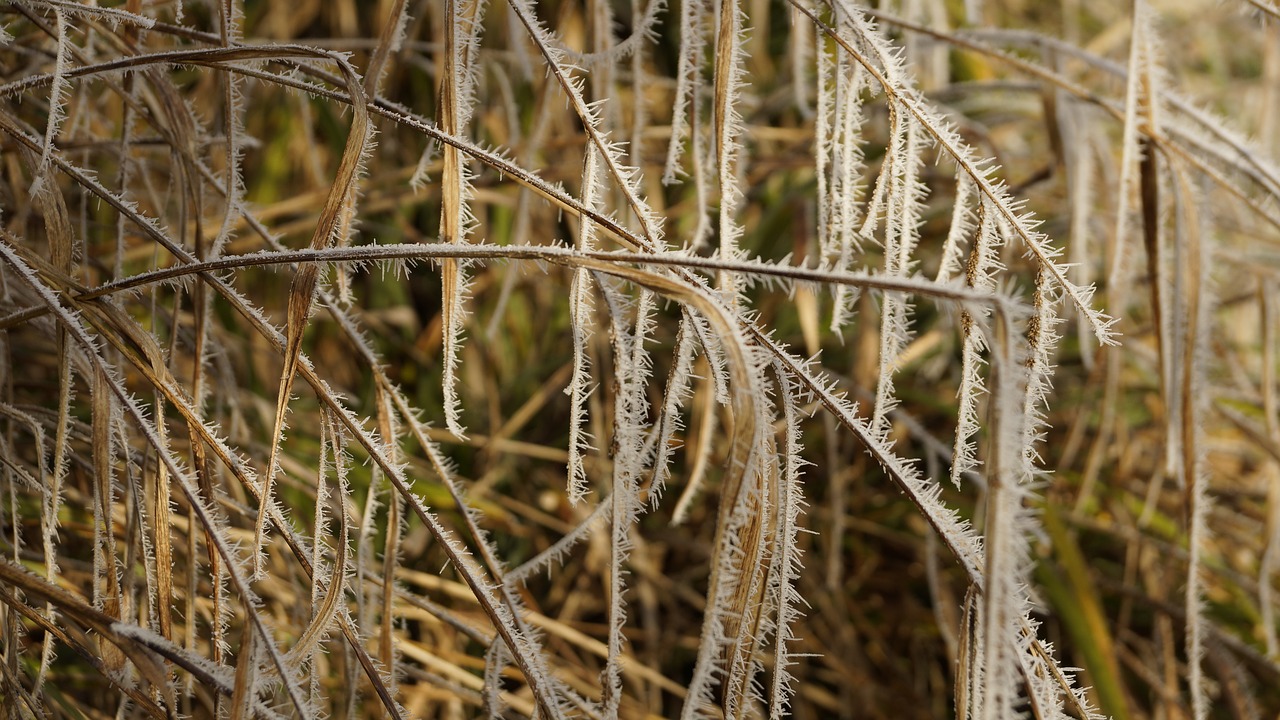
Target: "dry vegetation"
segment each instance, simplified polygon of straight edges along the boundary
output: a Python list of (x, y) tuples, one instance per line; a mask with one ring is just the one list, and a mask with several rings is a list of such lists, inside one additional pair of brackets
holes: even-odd
[(0, 709), (12, 718), (251, 717), (664, 717), (1257, 718), (1280, 712), (1275, 576), (1280, 559), (1280, 427), (1275, 356), (1280, 305), (1280, 13), (1273, 1), (889, 0), (630, 0), (330, 0), (82, 3), (65, 0), (0, 0)]

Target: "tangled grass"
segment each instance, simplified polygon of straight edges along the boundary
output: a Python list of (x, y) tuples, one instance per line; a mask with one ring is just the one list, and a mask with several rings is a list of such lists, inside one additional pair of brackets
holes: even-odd
[(1280, 548), (1280, 417), (1276, 405), (1277, 229), (1280, 225), (1280, 14), (1273, 3), (918, 2), (564, 2), (425, 0), (85, 4), (63, 0), (0, 2), (0, 368), (0, 634), (6, 717), (671, 717), (1252, 718), (1280, 710), (1274, 579)]

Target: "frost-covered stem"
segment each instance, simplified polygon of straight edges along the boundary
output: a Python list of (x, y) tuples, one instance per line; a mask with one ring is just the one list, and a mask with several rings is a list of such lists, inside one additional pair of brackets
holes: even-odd
[(792, 378), (776, 360), (773, 367), (778, 384), (778, 395), (784, 419), (783, 466), (778, 489), (778, 525), (772, 562), (776, 569), (770, 571), (772, 590), (776, 597), (777, 614), (772, 679), (769, 698), (770, 719), (777, 720), (787, 715), (794, 682), (788, 668), (795, 663), (788, 649), (790, 642), (795, 639), (792, 628), (802, 615), (800, 607), (804, 600), (797, 587), (803, 564), (803, 550), (799, 547), (800, 517), (806, 506), (801, 478), (802, 468), (806, 463), (801, 456), (801, 429), (798, 402), (800, 394)]
[(986, 558), (981, 631), (985, 685), (978, 720), (994, 720), (1012, 716), (1018, 697), (1017, 629), (1024, 590), (1018, 576), (1024, 550), (1021, 499), (1017, 476), (1024, 421), (1017, 398), (1017, 367), (1021, 364), (1013, 352), (1014, 334), (1005, 317), (997, 318), (993, 326), (995, 356), (991, 365), (991, 384), (994, 393), (990, 412), (992, 441), (987, 470)]
[(119, 412), (107, 387), (108, 381), (103, 370), (94, 371), (92, 379), (92, 413), (91, 417), (93, 477), (93, 522), (94, 534), (93, 551), (94, 579), (92, 587), (93, 607), (119, 619), (122, 609), (114, 531), (115, 479), (114, 466), (116, 445), (112, 428)]
[[(333, 445), (333, 424), (329, 413), (325, 412), (322, 416), (317, 454), (316, 483), (316, 495), (313, 521), (314, 539), (311, 561), (312, 569), (312, 579), (309, 597), (311, 622), (315, 620), (322, 596), (320, 578), (323, 560), (324, 544), (321, 540), (328, 532), (326, 511), (330, 492), (328, 487), (329, 457), (331, 450), (337, 452)], [(319, 675), (313, 666), (310, 675), (309, 698), (314, 702), (320, 694)], [(299, 655), (295, 644), (295, 661), (300, 665), (314, 663), (314, 652), (306, 651)]]
[[(696, 140), (698, 130), (696, 122), (691, 125), (689, 115), (697, 109), (698, 91), (701, 85), (700, 65), (705, 46), (705, 24), (702, 17), (706, 12), (703, 0), (683, 0), (680, 4), (680, 43), (676, 74), (676, 83), (671, 120), (671, 132), (662, 180), (664, 184), (675, 184), (682, 173), (680, 159), (683, 154), (685, 140), (692, 134)], [(694, 151), (695, 164), (700, 164), (696, 143)]]
[(683, 428), (681, 409), (691, 396), (691, 386), (693, 378), (693, 367), (697, 346), (691, 326), (692, 321), (685, 312), (678, 327), (673, 354), (673, 359), (667, 381), (655, 445), (655, 459), (653, 465), (653, 477), (647, 493), (648, 502), (655, 504), (660, 500), (671, 473), (670, 466), (674, 434)]
[(1066, 267), (1056, 261), (1062, 251), (1052, 246), (1044, 235), (1037, 230), (1035, 221), (1010, 199), (1004, 186), (991, 177), (991, 167), (976, 158), (951, 125), (944, 120), (906, 80), (898, 58), (888, 47), (886, 42), (860, 12), (842, 0), (837, 1), (850, 12), (850, 25), (865, 43), (878, 51), (877, 56), (888, 63), (883, 69), (822, 20), (799, 0), (787, 0), (811, 18), (817, 27), (866, 69), (882, 89), (890, 103), (896, 103), (913, 117), (944, 153), (956, 162), (961, 171), (973, 180), (980, 195), (987, 199), (1002, 222), (1006, 223), (1021, 240), (1035, 260), (1047, 268), (1055, 285), (1061, 289), (1064, 296), (1088, 318), (1098, 340), (1104, 344), (1114, 344), (1113, 319), (1091, 306), (1093, 289), (1079, 287), (1069, 280)]
[(646, 201), (639, 183), (639, 169), (626, 164), (617, 144), (610, 142), (601, 130), (601, 122), (597, 106), (585, 102), (582, 78), (571, 74), (571, 69), (566, 65), (564, 53), (557, 48), (553, 35), (536, 17), (535, 9), (528, 0), (509, 0), (511, 7), (546, 61), (549, 72), (556, 79), (582, 123), (589, 142), (598, 149), (605, 170), (625, 199), (640, 228), (640, 234), (651, 248), (662, 247), (662, 232), (660, 219)]
[[(225, 201), (225, 213), (209, 254), (219, 256), (230, 238), (230, 232), (237, 219), (245, 190), (241, 170), (241, 152), (240, 137), (244, 130), (241, 116), (244, 111), (244, 102), (240, 87), (241, 79), (238, 73), (228, 71), (223, 73), (223, 126), (226, 140), (224, 159), (226, 164), (224, 185), (228, 191)], [(220, 43), (223, 47), (229, 48), (241, 42), (240, 22), (243, 18), (241, 6), (236, 0), (218, 0), (218, 13), (217, 24)], [(204, 244), (204, 238), (196, 237), (197, 244)]]
[[(62, 502), (62, 486), (69, 468), (69, 438), (71, 417), (70, 410), (74, 388), (74, 377), (71, 360), (71, 348), (66, 328), (59, 328), (56, 343), (58, 358), (58, 379), (59, 395), (57, 409), (57, 420), (51, 464), (50, 486), (42, 501), (41, 518), (41, 529), (45, 579), (52, 583), (56, 580), (59, 570), (57, 550), (58, 517)], [(54, 657), (54, 639), (47, 634), (41, 646), (40, 665), (32, 692), (38, 693)], [(46, 604), (46, 615), (51, 620), (56, 618), (52, 604)]]
[[(855, 253), (861, 253), (861, 235), (858, 227), (859, 203), (864, 165), (861, 134), (863, 118), (862, 94), (865, 84), (865, 75), (860, 67), (842, 54), (838, 54), (835, 66), (835, 139), (831, 151), (833, 163), (832, 197), (827, 204), (832, 215), (823, 251), (823, 258), (833, 263), (836, 269), (843, 271), (852, 266)], [(857, 288), (836, 287), (830, 326), (833, 332), (840, 333), (852, 317), (859, 295)]]
[(836, 63), (825, 47), (825, 43), (818, 43), (816, 47), (816, 106), (814, 124), (814, 167), (817, 191), (817, 233), (824, 261), (835, 255), (838, 238), (832, 226), (834, 209), (829, 170), (831, 159), (837, 148), (838, 130), (836, 112)]
[(46, 192), (56, 192), (56, 188), (46, 186), (51, 180), (48, 173), (51, 158), (55, 152), (55, 140), (64, 117), (69, 86), (66, 76), (70, 62), (71, 42), (68, 36), (69, 30), (64, 12), (59, 8), (54, 8), (53, 12), (55, 20), (55, 38), (57, 45), (54, 70), (50, 87), (49, 112), (46, 124), (43, 146), (38, 164), (35, 170), (35, 178), (30, 189), (30, 195), (36, 196)]
[[(378, 658), (388, 676), (387, 681), (388, 691), (394, 695), (396, 691), (398, 663), (394, 640), (394, 617), (393, 600), (396, 589), (395, 570), (400, 561), (399, 550), (403, 529), (402, 511), (403, 502), (398, 496), (392, 495), (387, 502), (387, 521), (383, 554), (383, 577)], [(399, 439), (401, 435), (391, 399), (383, 386), (379, 385), (376, 394), (379, 432), (387, 447), (390, 462), (401, 463)]]
[[(444, 343), (443, 384), (446, 425), (450, 431), (460, 438), (466, 437), (462, 424), (457, 372), (460, 355), (465, 309), (465, 296), (468, 282), (464, 269), (456, 259), (441, 260), (442, 292), (442, 319)], [(445, 24), (439, 101), (439, 123), (442, 130), (455, 135), (462, 134), (468, 112), (464, 76), (466, 72), (463, 55), (468, 36), (464, 35), (463, 26), (466, 19), (457, 0), (445, 0), (444, 10)], [(471, 222), (467, 202), (469, 196), (469, 184), (461, 153), (454, 146), (444, 145), (442, 159), (440, 236), (448, 242), (465, 242)]]
[(621, 700), (621, 663), (625, 639), (622, 631), (626, 616), (624, 568), (632, 546), (631, 534), (640, 508), (639, 483), (646, 466), (645, 429), (649, 407), (645, 392), (651, 363), (643, 344), (653, 330), (654, 294), (642, 289), (638, 298), (634, 331), (629, 331), (621, 314), (613, 313), (614, 348), (619, 385), (615, 406), (615, 443), (618, 450), (614, 463), (610, 544), (608, 654), (603, 680), (604, 718), (616, 718)]
[[(574, 270), (570, 288), (570, 306), (573, 353), (573, 368), (570, 382), (565, 392), (570, 396), (571, 415), (568, 446), (568, 498), (571, 504), (577, 504), (584, 499), (589, 489), (584, 459), (590, 448), (590, 437), (585, 428), (588, 417), (588, 399), (591, 393), (590, 343), (593, 324), (593, 305), (592, 278), (589, 270), (581, 268)], [(583, 174), (582, 202), (585, 207), (594, 207), (598, 201), (600, 189), (598, 152), (594, 146), (587, 146)], [(590, 250), (594, 248), (594, 224), (588, 217), (581, 217), (576, 245), (577, 250)]]
[[(743, 134), (742, 118), (738, 109), (738, 101), (742, 88), (745, 57), (744, 42), (746, 31), (743, 24), (744, 13), (739, 4), (740, 0), (720, 0), (715, 55), (714, 97), (715, 101), (714, 126), (714, 143), (720, 199), (719, 217), (720, 257), (731, 260), (740, 259), (742, 252), (737, 244), (744, 230), (737, 222), (736, 214), (743, 196), (737, 176), (739, 157), (743, 150), (743, 144), (740, 140)], [(740, 290), (737, 275), (720, 272), (718, 284), (730, 307), (736, 307)]]
[(967, 175), (961, 175), (956, 178), (956, 188), (950, 225), (943, 247), (935, 282), (944, 284), (963, 271), (961, 259), (963, 244), (975, 227), (975, 208), (974, 197), (975, 191), (973, 182)]
[[(885, 276), (907, 276), (911, 265), (910, 257), (915, 247), (921, 188), (917, 180), (919, 134), (915, 123), (895, 109), (890, 109), (891, 140), (887, 152), (894, 160), (884, 172), (889, 174), (888, 182), (879, 185), (887, 188), (885, 196), (884, 248)], [(893, 379), (898, 369), (899, 358), (911, 335), (909, 320), (910, 308), (907, 299), (900, 294), (891, 292), (882, 296), (879, 368), (874, 412), (875, 423), (882, 431), (887, 429), (886, 414), (897, 405)]]
[[(951, 482), (959, 489), (962, 476), (977, 466), (975, 437), (981, 426), (978, 413), (978, 399), (985, 392), (981, 372), (983, 365), (982, 353), (987, 349), (980, 322), (988, 316), (987, 310), (965, 308), (960, 312), (962, 378), (959, 393), (958, 421), (954, 443), (951, 470)], [(985, 201), (979, 201), (977, 211), (977, 229), (965, 268), (965, 282), (970, 288), (987, 290), (994, 289), (996, 272), (1001, 268), (998, 258), (1002, 239)]]

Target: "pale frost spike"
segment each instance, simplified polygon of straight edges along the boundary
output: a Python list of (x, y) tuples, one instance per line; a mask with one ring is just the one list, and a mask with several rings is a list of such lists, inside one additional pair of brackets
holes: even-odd
[[(776, 537), (777, 511), (773, 498), (780, 473), (774, 428), (775, 418), (773, 403), (768, 400), (769, 390), (764, 390), (755, 404), (756, 413), (755, 432), (751, 440), (755, 452), (748, 460), (742, 483), (746, 486), (739, 491), (727, 523), (730, 557), (720, 561), (731, 581), (732, 592), (724, 606), (731, 634), (724, 681), (726, 713), (736, 717), (742, 709), (758, 705), (764, 701), (755, 678), (762, 669), (758, 656), (760, 646), (772, 632), (775, 607), (770, 600), (767, 556), (770, 537)], [(760, 351), (751, 354), (753, 375), (762, 386), (768, 365)]]
[[(567, 61), (585, 70), (591, 70), (598, 67), (620, 62), (629, 58), (633, 59), (640, 54), (645, 42), (656, 42), (659, 34), (657, 23), (659, 17), (666, 6), (665, 0), (651, 0), (643, 5), (638, 2), (632, 2), (633, 12), (629, 36), (621, 42), (616, 42), (610, 37), (608, 46), (591, 53), (580, 53), (560, 43), (556, 48), (562, 52)], [(607, 25), (602, 26), (611, 36), (614, 32), (614, 24), (611, 18)]]
[(640, 169), (627, 164), (621, 150), (602, 133), (600, 119), (596, 104), (585, 102), (582, 78), (572, 73), (564, 53), (558, 49), (558, 43), (553, 33), (545, 27), (537, 17), (534, 6), (527, 0), (509, 0), (511, 7), (546, 61), (549, 71), (556, 79), (582, 123), (589, 140), (599, 151), (604, 167), (625, 199), (640, 228), (640, 233), (649, 249), (659, 251), (666, 249), (662, 239), (662, 219), (644, 199), (645, 194), (640, 184)]
[(824, 262), (833, 256), (838, 239), (833, 228), (833, 198), (830, 189), (829, 167), (838, 147), (836, 143), (837, 136), (835, 74), (839, 59), (825, 49), (826, 42), (816, 45), (816, 105), (814, 123), (814, 149), (815, 175), (817, 190), (817, 232)]
[[(825, 39), (819, 46), (817, 78), (819, 107), (815, 124), (815, 167), (818, 185), (818, 215), (819, 239), (823, 260), (842, 270), (848, 267), (855, 249), (859, 244), (854, 226), (858, 215), (857, 199), (861, 184), (862, 158), (860, 128), (862, 120), (861, 103), (862, 73), (858, 67), (838, 51), (827, 51)], [(836, 287), (831, 328), (837, 333), (848, 322), (857, 293), (846, 288)], [(842, 14), (837, 7), (832, 12), (837, 18)]]
[[(841, 55), (837, 57), (836, 94), (836, 124), (838, 135), (834, 160), (834, 177), (832, 182), (834, 226), (823, 253), (824, 259), (833, 262), (835, 270), (846, 271), (851, 267), (855, 252), (861, 252), (861, 238), (857, 226), (864, 159), (861, 147), (861, 130), (863, 119), (862, 94), (866, 79), (860, 66)], [(856, 288), (841, 285), (836, 287), (830, 329), (839, 334), (852, 317), (859, 294)]]
[(629, 331), (619, 313), (613, 315), (614, 339), (619, 387), (615, 407), (615, 433), (618, 450), (614, 465), (612, 505), (608, 649), (603, 681), (604, 718), (617, 718), (622, 691), (621, 666), (624, 641), (623, 626), (626, 618), (624, 567), (632, 546), (631, 534), (640, 508), (639, 483), (646, 467), (645, 431), (649, 409), (646, 392), (652, 362), (643, 344), (653, 331), (654, 296), (651, 291), (641, 290), (636, 305), (634, 331)]
[[(63, 502), (62, 487), (70, 467), (70, 440), (71, 406), (74, 395), (74, 377), (71, 359), (72, 350), (66, 332), (62, 330), (59, 334), (58, 370), (59, 396), (57, 410), (57, 416), (52, 459), (52, 471), (49, 490), (42, 504), (41, 527), (46, 580), (53, 582), (59, 573), (57, 549), (59, 515)], [(40, 666), (33, 691), (38, 691), (54, 658), (54, 644), (52, 636), (47, 636), (42, 645)], [(47, 604), (46, 609), (52, 618), (52, 604)]]
[[(962, 476), (977, 467), (975, 438), (981, 426), (978, 410), (978, 398), (986, 392), (982, 377), (982, 367), (986, 364), (981, 355), (988, 348), (983, 335), (985, 320), (990, 314), (986, 308), (965, 307), (961, 312), (961, 382), (958, 392), (957, 428), (954, 442), (951, 469), (951, 482), (959, 489)], [(995, 289), (995, 275), (1001, 268), (998, 260), (1002, 239), (986, 200), (979, 202), (977, 213), (977, 231), (973, 241), (965, 271), (965, 282), (971, 288), (983, 290)]]
[(1023, 414), (1025, 421), (1023, 444), (1023, 462), (1028, 476), (1034, 473), (1042, 459), (1037, 448), (1044, 439), (1048, 426), (1046, 414), (1053, 369), (1052, 356), (1060, 338), (1057, 327), (1062, 321), (1054, 312), (1055, 298), (1050, 295), (1054, 290), (1043, 267), (1037, 273), (1033, 295), (1033, 313), (1027, 324), (1027, 341), (1030, 348), (1029, 356), (1026, 361), (1027, 375)]
[(54, 9), (57, 47), (55, 57), (55, 65), (50, 89), (49, 112), (46, 124), (44, 140), (39, 162), (35, 170), (35, 178), (30, 189), (30, 194), (34, 196), (50, 190), (44, 186), (50, 181), (48, 173), (51, 158), (54, 152), (54, 142), (65, 116), (65, 112), (70, 86), (65, 76), (70, 68), (70, 47), (69, 30), (62, 8)]
[[(591, 12), (591, 42), (595, 55), (604, 58), (592, 69), (581, 63), (575, 63), (575, 67), (582, 72), (584, 90), (589, 85), (591, 97), (597, 98), (591, 105), (599, 109), (598, 119), (602, 128), (614, 129), (620, 127), (619, 104), (602, 102), (603, 98), (616, 97), (620, 88), (618, 80), (619, 71), (618, 62), (620, 58), (615, 56), (614, 29), (617, 22), (610, 3), (591, 3), (589, 7)], [(572, 53), (564, 52), (565, 63), (573, 63)]]
[[(442, 71), (440, 119), (443, 131), (460, 136), (468, 125), (474, 100), (475, 57), (478, 52), (480, 1), (459, 3), (455, 0), (446, 0), (445, 15), (448, 20), (445, 30), (444, 67)], [(444, 361), (442, 382), (446, 425), (458, 438), (465, 438), (465, 430), (461, 423), (461, 403), (458, 393), (457, 369), (460, 358), (468, 281), (463, 263), (452, 259), (441, 260), (442, 286), (442, 318), (444, 329)], [(446, 243), (465, 243), (476, 223), (469, 204), (472, 193), (470, 171), (459, 148), (446, 144), (443, 147), (441, 238)]]
[(861, 11), (846, 0), (835, 0), (849, 15), (848, 29), (856, 35), (855, 42), (872, 50), (879, 62), (875, 62), (852, 46), (849, 41), (824, 24), (813, 11), (793, 0), (793, 4), (818, 24), (819, 28), (859, 62), (902, 110), (910, 114), (941, 151), (952, 158), (963, 172), (974, 181), (980, 195), (990, 201), (1001, 221), (1009, 225), (1038, 263), (1047, 267), (1055, 285), (1062, 289), (1064, 297), (1087, 317), (1097, 340), (1103, 344), (1115, 344), (1114, 319), (1091, 306), (1094, 288), (1077, 286), (1067, 276), (1068, 269), (1057, 261), (1063, 252), (1050, 244), (1047, 238), (1036, 229), (1038, 224), (1010, 198), (1005, 187), (991, 178), (992, 166), (978, 158), (958, 134), (952, 124), (945, 120), (912, 85), (909, 74), (904, 70), (898, 53)]
[[(747, 31), (744, 25), (745, 14), (737, 0), (723, 0), (720, 5), (715, 52), (715, 105), (714, 140), (717, 164), (717, 175), (720, 192), (719, 227), (720, 241), (719, 256), (728, 260), (742, 259), (743, 252), (738, 245), (744, 231), (736, 216), (743, 194), (738, 172), (744, 148), (739, 139), (744, 132), (743, 120), (738, 105), (740, 95), (744, 86), (745, 42)], [(741, 288), (737, 275), (721, 272), (718, 285), (732, 308), (736, 306)]]
[(963, 271), (961, 259), (964, 240), (974, 231), (974, 214), (975, 188), (972, 180), (966, 175), (961, 174), (956, 177), (956, 193), (953, 202), (953, 210), (948, 234), (945, 240), (937, 274), (934, 279), (936, 283), (946, 283)]
[(479, 56), (486, 0), (466, 0), (464, 4), (463, 17), (459, 19), (461, 23), (462, 36), (461, 40), (464, 63), (461, 68), (462, 73), (459, 79), (459, 94), (462, 101), (459, 106), (460, 118), (464, 124), (469, 123), (475, 106), (477, 82), (479, 77)]
[(911, 260), (918, 238), (918, 226), (927, 187), (919, 181), (919, 168), (922, 163), (921, 153), (924, 143), (917, 123), (908, 121), (905, 130), (905, 141), (902, 152), (903, 161), (897, 168), (901, 174), (896, 180), (892, 210), (886, 224), (886, 259), (892, 261), (891, 270), (893, 275), (904, 276), (910, 275), (913, 264)]
[[(881, 218), (889, 212), (886, 206), (890, 199), (898, 172), (897, 164), (902, 161), (902, 146), (905, 141), (901, 111), (896, 104), (890, 103), (888, 108), (890, 129), (885, 153), (862, 223), (858, 232), (861, 236), (869, 238), (875, 237)], [(886, 263), (890, 262), (888, 253), (886, 253)]]
[(445, 361), (443, 371), (443, 385), (446, 426), (457, 438), (466, 438), (466, 432), (461, 422), (461, 401), (458, 394), (457, 368), (459, 363), (464, 321), (467, 280), (465, 270), (457, 261), (447, 260), (442, 262), (442, 271), (444, 302), (443, 310), (445, 330), (444, 349)]
[(698, 312), (686, 313), (686, 318), (696, 334), (708, 364), (710, 377), (717, 402), (727, 406), (731, 400), (728, 361), (719, 336), (711, 330), (709, 321)]
[(426, 146), (421, 153), (409, 182), (410, 187), (414, 193), (423, 193), (430, 184), (430, 172), (431, 166), (436, 160), (439, 150), (439, 146), (434, 140), (428, 139)]
[(1024, 501), (1025, 485), (1032, 478), (1024, 476), (1022, 445), (1025, 419), (1019, 390), (1025, 376), (1026, 363), (1020, 341), (1009, 316), (995, 318), (992, 365), (993, 387), (990, 455), (988, 462), (987, 524), (982, 623), (979, 633), (983, 638), (985, 685), (978, 720), (995, 720), (1014, 716), (1019, 697), (1020, 634), (1028, 600), (1025, 591), (1028, 550), (1025, 534), (1031, 523)]
[[(680, 42), (676, 74), (676, 87), (674, 96), (671, 123), (671, 132), (662, 180), (664, 184), (674, 184), (683, 173), (680, 164), (685, 142), (691, 134), (689, 116), (691, 109), (696, 110), (698, 91), (701, 85), (701, 60), (705, 46), (705, 25), (703, 17), (706, 12), (704, 0), (682, 0), (680, 16)], [(695, 163), (698, 151), (695, 146)]]
[(544, 570), (549, 572), (554, 564), (562, 566), (571, 549), (598, 530), (599, 526), (612, 518), (613, 505), (611, 496), (603, 499), (585, 519), (545, 550), (504, 575), (504, 582), (512, 588), (523, 584), (536, 573)]
[(502, 688), (502, 676), (504, 672), (511, 664), (510, 654), (500, 638), (495, 638), (486, 650), (484, 657), (483, 690), (483, 710), (491, 718), (505, 717), (505, 710), (508, 706), (503, 697)]
[[(898, 112), (891, 112), (891, 132), (895, 129), (888, 151), (892, 156), (892, 177), (887, 185), (884, 236), (885, 275), (889, 277), (904, 277), (910, 274), (912, 263), (910, 259), (918, 239), (918, 221), (923, 200), (923, 187), (918, 180), (920, 139), (916, 124)], [(887, 413), (896, 406), (893, 378), (898, 369), (900, 355), (911, 338), (908, 300), (902, 293), (887, 292), (882, 295), (882, 316), (880, 330), (880, 355), (874, 415), (876, 425), (883, 430), (887, 428)]]
[(798, 542), (800, 516), (806, 506), (801, 478), (802, 468), (806, 463), (801, 456), (801, 438), (800, 413), (797, 405), (798, 389), (782, 365), (774, 360), (774, 372), (778, 381), (778, 399), (783, 411), (784, 429), (783, 467), (778, 489), (778, 527), (775, 540), (779, 545), (772, 557), (777, 569), (772, 571), (777, 611), (772, 679), (769, 699), (770, 719), (777, 720), (788, 715), (790, 699), (794, 694), (793, 679), (788, 668), (795, 664), (787, 646), (795, 639), (792, 628), (802, 615), (800, 607), (804, 600), (797, 587), (803, 564), (803, 551)]
[[(329, 501), (330, 492), (327, 482), (329, 470), (329, 456), (333, 424), (329, 411), (323, 411), (318, 441), (316, 479), (316, 498), (313, 525), (315, 542), (313, 543), (311, 560), (312, 572), (310, 593), (311, 623), (315, 622), (322, 597), (320, 592), (322, 576), (324, 544), (321, 539), (328, 534), (326, 509)], [(293, 662), (301, 666), (312, 665), (314, 652), (307, 650), (300, 651), (296, 643), (291, 653)], [(320, 672), (309, 672), (310, 684), (308, 690), (311, 698), (314, 702), (320, 692), (319, 678)]]
[(697, 346), (693, 336), (692, 321), (687, 312), (682, 314), (673, 351), (673, 359), (664, 394), (664, 401), (659, 420), (659, 430), (655, 446), (654, 475), (649, 491), (649, 501), (656, 506), (671, 475), (670, 461), (674, 450), (672, 446), (674, 435), (682, 429), (681, 409), (691, 396), (691, 386), (693, 378), (693, 367)]
[[(224, 119), (226, 176), (225, 187), (227, 191), (225, 198), (226, 208), (209, 255), (214, 258), (220, 255), (231, 238), (231, 230), (238, 217), (238, 213), (244, 197), (245, 188), (240, 167), (242, 156), (240, 139), (244, 132), (243, 118), (244, 102), (240, 87), (242, 79), (239, 73), (227, 72), (221, 74), (225, 83), (223, 115)], [(241, 39), (241, 22), (244, 18), (240, 2), (219, 2), (219, 31), (223, 46), (230, 47)]]
[[(589, 345), (592, 333), (593, 316), (592, 281), (590, 271), (584, 268), (573, 270), (570, 292), (571, 331), (573, 340), (573, 369), (570, 383), (566, 390), (571, 399), (568, 462), (568, 500), (575, 505), (584, 499), (589, 489), (583, 456), (590, 450), (590, 439), (585, 430), (587, 419), (587, 403), (591, 390), (591, 381)], [(599, 203), (601, 189), (598, 150), (593, 146), (588, 146), (585, 155), (582, 188), (582, 202), (585, 207), (594, 209)], [(594, 249), (595, 225), (588, 217), (581, 216), (576, 246), (579, 251), (590, 251)]]

